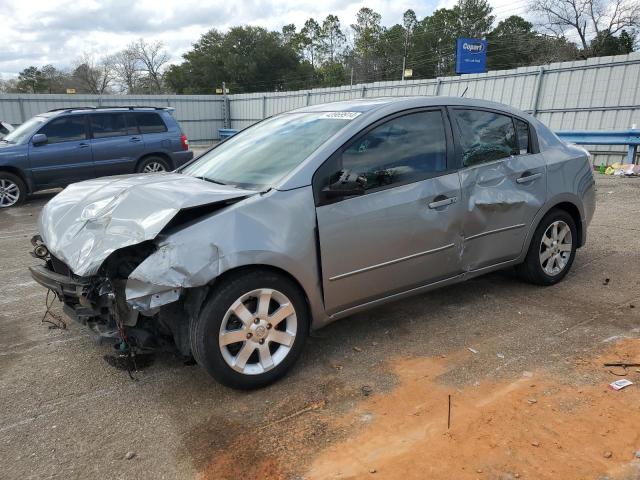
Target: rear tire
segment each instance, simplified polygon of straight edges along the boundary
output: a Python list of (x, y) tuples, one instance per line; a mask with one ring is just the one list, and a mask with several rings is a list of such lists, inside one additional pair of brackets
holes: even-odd
[(261, 388), (274, 382), (285, 375), (300, 355), (309, 329), (309, 315), (304, 295), (296, 284), (284, 275), (264, 270), (245, 270), (226, 277), (213, 290), (205, 301), (198, 317), (194, 319), (190, 329), (192, 353), (197, 363), (219, 382), (228, 387), (245, 390)]
[(561, 281), (568, 273), (574, 261), (578, 238), (576, 225), (571, 215), (564, 210), (554, 209), (545, 215), (538, 226), (531, 241), (527, 255), (524, 262), (516, 267), (521, 278), (530, 283), (545, 286), (553, 285)]
[(171, 170), (170, 166), (166, 159), (159, 157), (155, 156), (151, 156), (143, 159), (139, 164), (137, 168), (137, 173), (152, 173), (167, 172)]
[(19, 176), (5, 171), (0, 171), (0, 208), (8, 208), (20, 205), (25, 200), (27, 193), (27, 189), (25, 184)]

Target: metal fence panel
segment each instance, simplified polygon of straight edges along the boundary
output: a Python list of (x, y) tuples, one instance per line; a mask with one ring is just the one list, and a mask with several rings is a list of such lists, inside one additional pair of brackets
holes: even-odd
[(185, 133), (192, 143), (210, 143), (218, 138), (218, 129), (223, 127), (222, 97), (207, 95), (86, 95), (38, 94), (7, 94), (0, 96), (0, 119), (7, 121), (12, 124), (17, 125), (37, 114), (56, 108), (69, 108), (85, 106), (116, 106), (120, 105), (167, 106), (175, 108), (174, 116), (180, 123)]

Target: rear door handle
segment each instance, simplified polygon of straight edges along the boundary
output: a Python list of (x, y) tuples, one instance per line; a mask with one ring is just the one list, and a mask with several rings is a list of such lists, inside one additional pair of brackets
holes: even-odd
[(141, 141), (140, 137), (133, 137), (129, 140), (132, 142), (139, 142)]
[(457, 197), (450, 197), (446, 198), (442, 198), (444, 199), (434, 201), (429, 203), (428, 206), (430, 209), (434, 209), (446, 206), (454, 203), (457, 201)]
[(88, 143), (80, 143), (79, 146), (79, 148), (86, 148), (90, 146)]
[(540, 173), (529, 174), (525, 174), (522, 176), (516, 179), (516, 183), (521, 184), (526, 183), (537, 179), (541, 177), (542, 173), (538, 172)]

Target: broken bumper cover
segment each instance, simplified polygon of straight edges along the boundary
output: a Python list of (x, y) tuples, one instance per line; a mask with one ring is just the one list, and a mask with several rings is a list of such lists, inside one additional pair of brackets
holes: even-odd
[(61, 297), (73, 297), (80, 298), (83, 290), (88, 284), (88, 280), (78, 279), (74, 279), (65, 275), (56, 273), (43, 266), (28, 267), (32, 277), (36, 282), (59, 295)]
[(90, 280), (85, 278), (75, 278), (55, 272), (44, 266), (29, 267), (32, 278), (38, 283), (56, 294), (63, 303), (63, 311), (70, 318), (88, 327), (100, 336), (113, 337), (117, 336), (117, 328), (111, 316), (107, 314), (98, 305), (93, 305), (85, 295), (87, 290), (91, 285)]

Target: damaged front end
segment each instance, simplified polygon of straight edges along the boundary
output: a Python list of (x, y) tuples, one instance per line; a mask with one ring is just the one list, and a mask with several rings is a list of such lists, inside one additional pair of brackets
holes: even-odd
[[(192, 316), (196, 314), (207, 291), (207, 285), (218, 275), (218, 250), (207, 235), (195, 235), (188, 227), (251, 195), (249, 191), (213, 188), (202, 181), (176, 174), (157, 175), (154, 182), (143, 176), (140, 182), (127, 178), (110, 182), (102, 195), (86, 186), (86, 182), (73, 185), (50, 201), (43, 211), (40, 222), (41, 234), (32, 238), (33, 250), (32, 255), (43, 260), (45, 264), (29, 268), (33, 279), (56, 295), (68, 316), (89, 328), (102, 338), (112, 339), (128, 349), (149, 350), (176, 349), (185, 356), (190, 356), (189, 327)], [(197, 189), (189, 194), (177, 188), (173, 197), (167, 192), (184, 183)], [(77, 197), (85, 191), (91, 192), (84, 198)], [(146, 196), (145, 205), (140, 205), (140, 198)]]
[[(161, 350), (177, 348), (185, 357), (190, 355), (188, 336), (189, 319), (199, 305), (205, 292), (185, 291), (181, 286), (169, 290), (150, 292), (149, 284), (135, 283), (148, 291), (142, 296), (142, 290), (132, 289), (140, 295), (131, 301), (127, 300), (127, 286), (130, 274), (151, 255), (158, 251), (152, 241), (119, 250), (110, 256), (95, 275), (88, 277), (78, 277), (64, 263), (48, 252), (43, 256), (44, 245), (38, 235), (32, 241), (36, 246), (40, 258), (46, 262), (42, 265), (30, 268), (31, 275), (39, 283), (54, 293), (63, 305), (63, 310), (67, 316), (89, 328), (101, 338), (112, 339), (117, 343), (141, 350)], [(187, 297), (191, 298), (192, 302), (186, 302)]]

